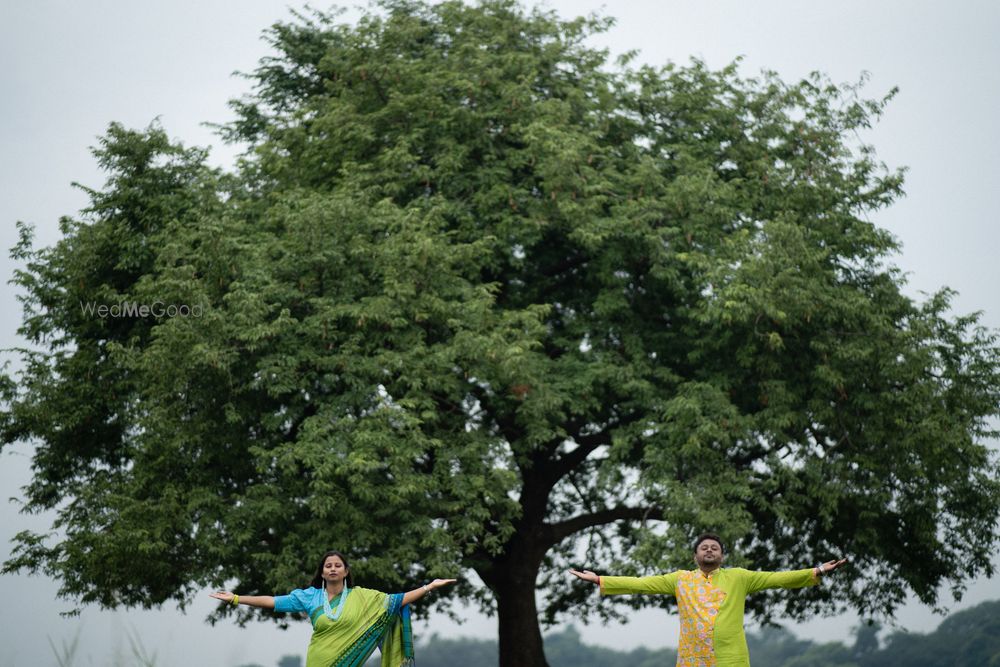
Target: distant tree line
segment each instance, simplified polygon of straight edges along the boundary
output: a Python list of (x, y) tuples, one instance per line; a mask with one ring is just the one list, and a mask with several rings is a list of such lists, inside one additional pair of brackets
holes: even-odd
[[(1000, 599), (955, 613), (943, 621), (935, 631), (925, 634), (896, 631), (885, 634), (878, 623), (861, 625), (855, 629), (853, 642), (849, 644), (839, 642), (819, 643), (798, 638), (787, 629), (770, 627), (746, 634), (754, 667), (1000, 667)], [(674, 665), (677, 651), (672, 648), (655, 649), (639, 648), (619, 650), (584, 644), (577, 628), (570, 626), (545, 637), (545, 655), (551, 667), (661, 667)], [(420, 667), (490, 667), (498, 663), (497, 641), (468, 638), (444, 638), (436, 634), (416, 649)], [(303, 661), (297, 656), (284, 656), (276, 667), (301, 667)], [(377, 653), (368, 663), (368, 667), (379, 667), (379, 657)], [(259, 665), (245, 665), (241, 667), (263, 667)]]

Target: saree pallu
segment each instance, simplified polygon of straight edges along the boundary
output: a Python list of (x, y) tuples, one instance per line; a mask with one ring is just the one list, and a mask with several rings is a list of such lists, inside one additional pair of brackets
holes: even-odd
[[(403, 594), (387, 594), (365, 588), (349, 588), (340, 595), (345, 596), (338, 618), (332, 620), (321, 606), (312, 610), (310, 616), (314, 629), (307, 655), (306, 667), (361, 667), (377, 648), (381, 648), (381, 667), (400, 667), (413, 664), (412, 634), (410, 625), (409, 608), (402, 605)], [(330, 601), (331, 607), (338, 608), (340, 601), (340, 596)]]

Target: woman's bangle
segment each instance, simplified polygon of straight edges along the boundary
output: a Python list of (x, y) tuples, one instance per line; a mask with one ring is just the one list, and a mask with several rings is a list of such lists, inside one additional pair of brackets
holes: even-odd
[(427, 584), (424, 584), (422, 587), (425, 593), (429, 593), (431, 589), (429, 588)]
[(239, 605), (239, 595), (235, 594), (234, 594), (233, 599), (232, 597), (231, 603), (234, 607)]

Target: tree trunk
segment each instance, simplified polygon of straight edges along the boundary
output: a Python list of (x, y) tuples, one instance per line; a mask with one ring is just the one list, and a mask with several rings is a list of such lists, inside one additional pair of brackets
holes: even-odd
[(544, 465), (536, 463), (528, 468), (522, 468), (523, 483), (520, 500), (522, 513), (513, 535), (508, 542), (502, 556), (493, 560), (485, 579), (497, 599), (499, 667), (548, 667), (545, 657), (536, 601), (536, 588), (539, 571), (546, 553), (552, 545), (547, 533), (544, 521), (546, 514), (548, 499), (554, 480), (545, 476)]
[(539, 566), (530, 562), (514, 561), (498, 574), (495, 591), (497, 599), (499, 654), (499, 667), (548, 667), (544, 653), (536, 602), (536, 580)]

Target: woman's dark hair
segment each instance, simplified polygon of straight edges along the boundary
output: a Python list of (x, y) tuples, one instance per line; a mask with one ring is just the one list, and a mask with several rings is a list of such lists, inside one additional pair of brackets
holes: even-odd
[(347, 576), (345, 582), (346, 587), (350, 588), (354, 587), (352, 575), (350, 569), (350, 565), (347, 559), (341, 552), (335, 550), (331, 550), (326, 552), (319, 561), (315, 574), (310, 583), (311, 587), (320, 589), (324, 588), (325, 584), (323, 577), (323, 567), (328, 557), (335, 556), (339, 557), (343, 562), (347, 571)]
[(713, 533), (704, 533), (699, 535), (694, 544), (693, 551), (697, 551), (699, 545), (706, 540), (712, 540), (718, 543), (722, 552), (725, 553), (725, 548), (724, 544), (719, 536)]

